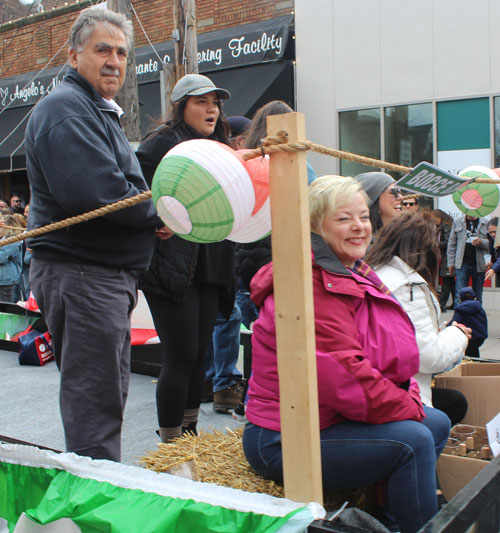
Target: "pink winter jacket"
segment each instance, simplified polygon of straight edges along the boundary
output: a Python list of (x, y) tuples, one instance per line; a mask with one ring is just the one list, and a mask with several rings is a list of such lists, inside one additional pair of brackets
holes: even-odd
[[(371, 269), (361, 261), (360, 269), (369, 273), (376, 283), (345, 268), (319, 234), (312, 234), (313, 262), (313, 280), (320, 429), (347, 420), (353, 420), (376, 424), (404, 420), (421, 420), (424, 415), (418, 387), (412, 377), (419, 369), (419, 353), (412, 324), (396, 300), (392, 297)], [(252, 300), (260, 307), (259, 317), (254, 325), (252, 340), (252, 371), (246, 415), (249, 421), (264, 428), (280, 431), (279, 398), (275, 328), (275, 312), (271, 263), (259, 270), (252, 280), (251, 287)]]

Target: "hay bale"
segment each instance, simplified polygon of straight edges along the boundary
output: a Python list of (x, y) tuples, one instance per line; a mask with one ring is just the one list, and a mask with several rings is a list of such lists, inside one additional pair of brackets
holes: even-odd
[[(158, 472), (179, 473), (184, 465), (184, 474), (188, 469), (192, 474), (191, 478), (202, 482), (211, 483), (250, 492), (262, 493), (281, 498), (285, 497), (283, 486), (271, 480), (267, 480), (256, 474), (249, 465), (244, 454), (241, 440), (243, 429), (233, 430), (226, 428), (228, 432), (224, 433), (214, 430), (210, 432), (200, 431), (198, 438), (191, 434), (186, 434), (170, 443), (158, 443), (158, 450), (150, 451), (141, 461), (146, 468)], [(324, 497), (325, 501), (324, 505), (327, 510), (336, 510), (347, 500), (350, 507), (357, 507), (368, 512), (374, 508), (373, 493), (370, 487), (363, 487), (355, 490), (325, 491)]]

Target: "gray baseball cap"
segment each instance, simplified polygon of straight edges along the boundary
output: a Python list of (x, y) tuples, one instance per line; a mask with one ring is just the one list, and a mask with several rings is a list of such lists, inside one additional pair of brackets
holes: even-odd
[(187, 74), (178, 81), (174, 87), (171, 96), (172, 103), (177, 102), (186, 96), (193, 96), (206, 94), (215, 91), (220, 99), (229, 99), (231, 95), (228, 90), (216, 87), (212, 81), (208, 77), (197, 74)]

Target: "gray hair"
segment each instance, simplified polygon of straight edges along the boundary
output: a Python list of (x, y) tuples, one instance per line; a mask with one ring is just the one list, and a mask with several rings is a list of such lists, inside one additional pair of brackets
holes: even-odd
[(131, 22), (122, 14), (103, 8), (90, 7), (82, 11), (71, 27), (69, 37), (69, 47), (77, 52), (81, 52), (89, 39), (99, 24), (109, 27), (114, 26), (123, 32), (127, 43), (127, 48), (130, 52), (133, 46), (133, 27)]

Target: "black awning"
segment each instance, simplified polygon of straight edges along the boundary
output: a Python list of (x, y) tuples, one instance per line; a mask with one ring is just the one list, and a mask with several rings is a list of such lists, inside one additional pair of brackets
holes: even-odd
[[(214, 72), (207, 74), (216, 86), (229, 90), (232, 96), (229, 100), (223, 102), (225, 116), (242, 115), (251, 118), (257, 109), (269, 101), (278, 99), (287, 102), (293, 109), (295, 104), (294, 91), (294, 67), (291, 61), (278, 61)], [(153, 82), (139, 85), (139, 95), (141, 119), (141, 129), (143, 136), (157, 125), (150, 119), (160, 119), (160, 82)]]
[(290, 106), (294, 108), (294, 75), (293, 62), (271, 62), (235, 69), (207, 73), (217, 87), (225, 88), (231, 92), (231, 98), (224, 105), (224, 112), (225, 116), (242, 115), (251, 118), (257, 109), (269, 101), (277, 99), (287, 102)]
[[(226, 116), (243, 115), (251, 118), (257, 109), (269, 101), (276, 99), (283, 100), (294, 108), (294, 76), (293, 63), (289, 61), (278, 61), (208, 73), (209, 76), (217, 86), (228, 89), (232, 96), (230, 100), (224, 103), (224, 112)], [(0, 115), (0, 163), (0, 171), (18, 170), (26, 168), (24, 141), (24, 135), (29, 116), (23, 121), (33, 106), (6, 108)], [(141, 127), (143, 135), (154, 127), (151, 119), (159, 119), (161, 114), (160, 105), (160, 82), (154, 82), (139, 85), (139, 93), (141, 120)]]
[(33, 106), (6, 108), (0, 115), (0, 171), (5, 171), (20, 170), (26, 168), (24, 141), (25, 131), (29, 116), (27, 116)]

